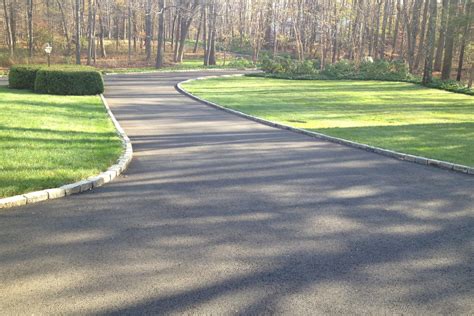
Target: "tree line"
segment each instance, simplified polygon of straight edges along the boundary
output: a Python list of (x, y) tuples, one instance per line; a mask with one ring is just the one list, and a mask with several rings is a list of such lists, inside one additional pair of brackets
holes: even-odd
[(41, 46), (50, 41), (62, 55), (74, 57), (76, 63), (96, 64), (97, 59), (114, 58), (122, 51), (117, 48), (124, 47), (129, 65), (139, 59), (160, 68), (165, 64), (165, 56), (175, 63), (182, 62), (186, 52), (200, 53), (204, 65), (215, 65), (217, 51), (240, 53), (249, 57), (256, 62), (262, 54), (276, 55), (287, 54), (300, 60), (319, 59), (322, 68), (341, 59), (347, 59), (359, 62), (368, 58), (406, 61), (411, 72), (423, 74), (424, 81), (430, 81), (433, 72), (440, 72), (441, 79), (472, 79), (474, 68), (472, 36), (473, 0), (2, 0), (3, 13), (1, 23), (3, 47), (12, 58), (26, 50), (28, 57), (33, 58), (35, 54), (41, 54)]

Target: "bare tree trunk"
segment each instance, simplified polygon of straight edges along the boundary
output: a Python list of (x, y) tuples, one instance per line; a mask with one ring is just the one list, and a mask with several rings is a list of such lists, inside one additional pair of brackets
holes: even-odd
[(152, 7), (152, 0), (146, 0), (145, 17), (145, 46), (146, 60), (147, 62), (151, 61), (151, 57), (152, 33), (152, 17), (151, 13)]
[(132, 64), (131, 63), (132, 47), (132, 34), (131, 30), (132, 24), (132, 17), (131, 0), (128, 0), (128, 6), (127, 23), (128, 34), (127, 32), (128, 48), (128, 52), (127, 56), (128, 60), (128, 65)]
[(164, 37), (164, 18), (165, 4), (165, 0), (158, 0), (159, 8), (158, 27), (158, 34), (157, 38), (158, 42), (157, 52), (156, 67), (158, 69), (163, 67), (164, 51), (165, 40)]
[(445, 43), (446, 29), (447, 25), (447, 21), (449, 6), (449, 0), (442, 0), (442, 11), (441, 15), (440, 28), (438, 40), (436, 51), (434, 66), (434, 70), (436, 71), (440, 71), (441, 69), (442, 62)]
[(402, 16), (401, 1), (399, 0), (397, 0), (397, 6), (396, 4), (397, 10), (397, 15), (395, 23), (395, 27), (393, 35), (392, 48), (391, 56), (391, 60), (393, 60), (394, 56), (394, 54), (396, 51), (396, 47), (398, 36), (399, 30), (400, 20)]
[(466, 1), (469, 2), (465, 4), (465, 18), (462, 38), (461, 41), (459, 57), (458, 64), (456, 80), (461, 82), (463, 64), (464, 60), (464, 56), (465, 52), (466, 44), (469, 40), (470, 34), (470, 29), (472, 18), (472, 2), (469, 0)]
[(104, 44), (104, 32), (105, 34), (103, 19), (103, 14), (100, 1), (98, 0), (97, 3), (97, 4), (99, 11), (99, 26), (100, 30), (99, 35), (99, 45), (100, 55), (102, 58), (106, 58), (107, 55), (106, 52)]
[(471, 63), (471, 65), (469, 73), (469, 78), (468, 87), (471, 88), (472, 88), (473, 84), (474, 74), (474, 63)]
[(389, 0), (385, 0), (384, 5), (384, 12), (382, 24), (382, 30), (380, 44), (380, 49), (379, 58), (384, 60), (385, 56), (386, 36), (386, 31), (387, 27), (388, 17), (389, 14), (391, 1)]
[(80, 8), (80, 0), (75, 0), (75, 10), (76, 30), (76, 64), (79, 65), (81, 64), (81, 29)]
[(201, 16), (199, 24), (197, 31), (197, 33), (196, 38), (193, 50), (193, 53), (196, 54), (198, 49), (199, 42), (201, 34), (201, 32), (203, 25), (203, 16), (201, 13)]
[(67, 20), (65, 15), (63, 6), (60, 0), (57, 0), (58, 7), (60, 11), (62, 24), (67, 47), (66, 50), (67, 50), (65, 54), (70, 55), (71, 51), (71, 45), (69, 33), (68, 29)]
[(7, 32), (7, 42), (10, 53), (10, 56), (13, 57), (14, 55), (14, 50), (12, 33), (11, 24), (11, 20), (8, 13), (8, 9), (7, 7), (6, 0), (3, 0), (4, 14)]
[[(415, 60), (414, 69), (417, 70), (422, 59), (422, 56), (425, 52), (425, 47), (424, 43), (426, 30), (426, 27), (428, 19), (428, 11), (430, 3), (430, 0), (427, 0), (425, 4), (423, 13), (423, 17), (421, 27), (420, 37), (419, 42), (419, 46), (418, 53)], [(427, 43), (426, 47), (427, 46), (431, 46), (431, 43)]]
[(203, 36), (202, 41), (203, 39), (204, 60), (203, 64), (206, 66), (208, 65), (208, 54), (207, 35), (207, 22), (208, 24), (207, 17), (207, 6), (205, 5), (202, 6), (203, 24)]
[(436, 27), (437, 11), (437, 0), (430, 0), (429, 4), (429, 8), (430, 14), (428, 24), (427, 44), (425, 47), (425, 51), (424, 53), (425, 59), (423, 75), (422, 84), (429, 84), (432, 80), (433, 60), (434, 56), (435, 42)]
[(449, 8), (449, 12), (448, 23), (446, 33), (446, 38), (444, 55), (443, 64), (441, 78), (442, 80), (446, 80), (450, 78), (452, 66), (452, 62), (454, 49), (454, 42), (456, 22), (456, 12), (458, 0), (450, 0)]
[(93, 0), (88, 0), (88, 40), (87, 61), (87, 65), (91, 65), (92, 62), (93, 46), (94, 37), (93, 20), (95, 17), (93, 16), (94, 11), (95, 1)]
[(30, 59), (33, 55), (33, 7), (33, 0), (27, 0), (27, 7), (28, 35), (28, 52)]

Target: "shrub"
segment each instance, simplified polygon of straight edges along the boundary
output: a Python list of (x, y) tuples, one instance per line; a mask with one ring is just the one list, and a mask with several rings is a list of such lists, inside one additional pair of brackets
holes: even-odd
[(247, 68), (253, 68), (254, 66), (253, 62), (247, 59), (241, 57), (237, 57), (237, 58), (228, 63), (228, 66), (234, 68), (242, 69)]
[(293, 75), (294, 74), (303, 75), (307, 75), (314, 74), (316, 71), (314, 67), (314, 63), (311, 61), (306, 60), (308, 61), (296, 62), (295, 63), (292, 70)]
[(8, 80), (9, 78), (9, 87), (16, 89), (28, 89), (33, 90), (34, 88), (36, 76), (38, 71), (41, 67), (40, 65), (20, 65), (16, 66), (12, 66), (10, 69)]
[(474, 89), (469, 88), (461, 83), (457, 81), (452, 80), (448, 80), (444, 81), (439, 79), (432, 79), (434, 80), (430, 83), (426, 84), (428, 87), (440, 89), (453, 92), (466, 94), (469, 95), (474, 95)]
[(326, 65), (324, 70), (320, 74), (330, 79), (355, 79), (358, 77), (357, 70), (354, 63), (346, 60), (342, 60), (336, 63)]
[(35, 92), (60, 95), (94, 95), (103, 93), (104, 89), (103, 79), (101, 73), (89, 67), (72, 67), (62, 68), (53, 67), (49, 68), (42, 68), (37, 72), (35, 84)]
[(405, 80), (410, 79), (410, 74), (406, 65), (403, 61), (395, 61), (393, 62), (381, 60), (378, 60), (373, 62), (367, 61), (362, 62), (359, 67), (358, 71), (360, 79), (381, 80)]

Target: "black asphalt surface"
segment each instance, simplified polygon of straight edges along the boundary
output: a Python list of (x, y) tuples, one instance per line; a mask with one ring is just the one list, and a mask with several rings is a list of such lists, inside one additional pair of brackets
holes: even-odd
[(396, 160), (359, 150), (264, 126), (203, 105), (175, 92), (176, 82), (206, 74), (193, 72), (112, 76), (107, 78), (107, 98), (113, 111), (133, 142), (135, 157), (124, 177), (92, 192), (0, 212), (0, 315), (30, 314), (305, 314), (474, 314), (473, 248), (474, 244), (474, 177)]

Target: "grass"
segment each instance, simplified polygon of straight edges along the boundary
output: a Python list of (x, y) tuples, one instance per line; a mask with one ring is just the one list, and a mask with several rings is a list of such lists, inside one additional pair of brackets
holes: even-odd
[(116, 161), (122, 150), (121, 143), (99, 97), (95, 96), (77, 96), (69, 97), (34, 94), (26, 91), (9, 89), (5, 87), (0, 87), (0, 198), (58, 186), (77, 181), (99, 173), (107, 168)]
[(196, 95), (229, 108), (269, 120), (308, 130), (384, 148), (470, 166), (474, 166), (474, 97), (424, 87), (409, 83), (373, 81), (307, 81), (241, 77), (202, 80), (185, 84), (184, 88)]

